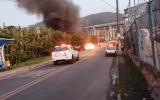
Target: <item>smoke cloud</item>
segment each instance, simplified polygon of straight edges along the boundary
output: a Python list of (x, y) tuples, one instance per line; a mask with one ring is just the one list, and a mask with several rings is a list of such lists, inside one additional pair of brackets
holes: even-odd
[(27, 11), (28, 14), (37, 14), (38, 16), (41, 15), (43, 16), (43, 22), (47, 28), (51, 28), (55, 30), (59, 30), (63, 32), (74, 32), (74, 30), (78, 27), (80, 19), (79, 14), (79, 7), (73, 4), (72, 1), (68, 0), (16, 0), (18, 7), (23, 8)]

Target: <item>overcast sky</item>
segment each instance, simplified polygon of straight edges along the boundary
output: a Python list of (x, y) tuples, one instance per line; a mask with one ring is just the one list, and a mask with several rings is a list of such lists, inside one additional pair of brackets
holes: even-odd
[[(30, 15), (26, 13), (24, 9), (21, 9), (15, 5), (17, 4), (15, 3), (11, 0), (0, 0), (0, 26), (2, 26), (4, 21), (6, 26), (12, 25), (17, 26), (19, 25), (23, 27), (23, 26), (26, 27), (30, 25), (32, 25), (43, 20), (43, 18), (41, 17), (38, 18), (36, 15)], [(116, 12), (115, 9), (114, 9), (105, 3), (101, 0), (72, 0), (80, 9), (80, 13), (81, 17), (83, 17), (92, 14), (103, 12)], [(127, 7), (129, 0), (119, 0), (119, 5), (120, 11), (122, 14)], [(103, 0), (106, 2), (115, 8), (116, 8), (116, 0)], [(133, 0), (130, 1), (133, 3)], [(139, 0), (135, 0), (137, 1)]]

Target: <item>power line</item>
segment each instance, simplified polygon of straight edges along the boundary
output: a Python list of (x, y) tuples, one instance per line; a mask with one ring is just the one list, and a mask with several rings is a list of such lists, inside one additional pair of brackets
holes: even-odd
[(103, 0), (102, 1), (114, 9), (117, 10), (117, 9), (112, 6), (105, 1)]

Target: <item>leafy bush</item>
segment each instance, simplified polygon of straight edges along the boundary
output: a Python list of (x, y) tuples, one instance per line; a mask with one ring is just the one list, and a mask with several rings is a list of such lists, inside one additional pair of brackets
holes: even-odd
[(102, 42), (105, 42), (105, 39), (101, 39), (98, 41)]
[(81, 46), (83, 42), (83, 40), (79, 35), (75, 34), (76, 35), (72, 35), (71, 40), (71, 44), (73, 47), (77, 46)]
[(85, 38), (77, 34), (69, 34), (63, 33), (60, 31), (53, 31), (53, 30), (42, 27), (33, 28), (33, 27), (22, 28), (20, 27), (11, 27), (7, 28), (8, 27), (1, 29), (0, 30), (0, 38), (10, 38), (15, 39), (15, 40), (5, 45), (5, 59), (10, 60), (11, 62), (11, 64), (17, 64), (23, 62), (25, 62), (29, 60), (51, 55), (52, 50), (53, 52), (53, 47), (57, 45), (66, 44), (72, 44), (74, 48), (74, 46), (78, 46), (82, 47), (79, 49), (83, 48), (84, 41), (83, 43), (83, 39)]
[(98, 37), (96, 36), (91, 36), (90, 41), (91, 43), (96, 44), (98, 43)]

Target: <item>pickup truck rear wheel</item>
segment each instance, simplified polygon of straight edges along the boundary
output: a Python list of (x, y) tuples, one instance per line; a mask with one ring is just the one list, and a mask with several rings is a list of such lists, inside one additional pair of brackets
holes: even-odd
[(117, 57), (117, 53), (115, 53), (115, 57)]
[(72, 54), (72, 59), (70, 61), (71, 64), (73, 64), (75, 60)]
[(105, 57), (109, 56), (107, 54), (107, 53), (105, 53)]
[(76, 60), (79, 61), (79, 53)]
[(57, 66), (58, 65), (58, 61), (54, 61), (54, 65)]

